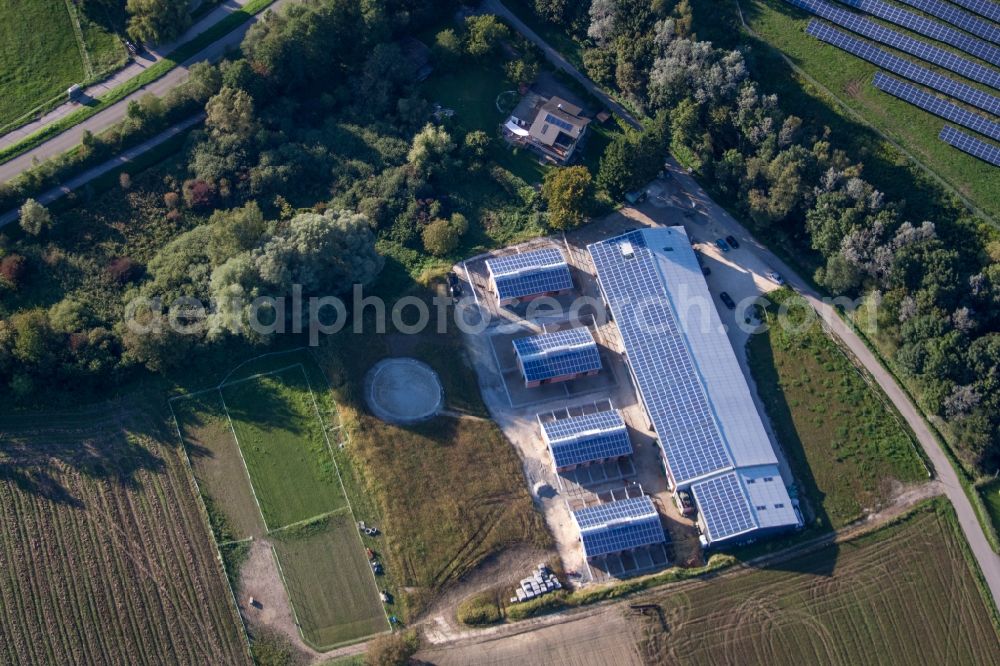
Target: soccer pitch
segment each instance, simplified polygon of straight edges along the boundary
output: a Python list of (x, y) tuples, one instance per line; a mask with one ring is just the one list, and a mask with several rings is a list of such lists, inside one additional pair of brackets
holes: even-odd
[(266, 539), (272, 546), (304, 641), (321, 651), (389, 629), (388, 621), (330, 448), (338, 429), (329, 427), (311, 383), (306, 364), (297, 363), (232, 380), (212, 389), (173, 399), (172, 404), (196, 480), (212, 516), (216, 534), (221, 541), (251, 537)]

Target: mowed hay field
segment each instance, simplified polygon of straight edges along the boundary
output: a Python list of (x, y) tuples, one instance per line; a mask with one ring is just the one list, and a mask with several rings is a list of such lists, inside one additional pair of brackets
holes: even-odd
[[(456, 336), (428, 332), (417, 336), (342, 333), (314, 350), (318, 361), (329, 378), (347, 436), (345, 448), (338, 453), (346, 483), (358, 489), (350, 495), (375, 499), (365, 508), (366, 516), (378, 521), (384, 535), (380, 544), (389, 558), (387, 571), (404, 591), (395, 612), (412, 621), (444, 589), (472, 571), (482, 560), (514, 547), (548, 548), (551, 544), (547, 528), (532, 502), (518, 457), (495, 423), (478, 414), (485, 414), (474, 371), (467, 365), (462, 341)], [(454, 412), (469, 412), (466, 416), (443, 415), (405, 428), (384, 423), (368, 413), (363, 400), (363, 376), (377, 361), (390, 356), (411, 356), (430, 364), (440, 376), (445, 389), (445, 407)]]
[(664, 620), (636, 619), (637, 630), (647, 663), (674, 664), (845, 664), (1000, 664), (1000, 637), (983, 593), (977, 584), (952, 509), (945, 501), (935, 499), (898, 523), (852, 541), (828, 547), (763, 570), (750, 572), (742, 571), (682, 586), (655, 599)]
[[(0, 0), (0, 91), (0, 128), (65, 92), (70, 85), (96, 78), (124, 64), (126, 57), (124, 48), (115, 36), (77, 11), (71, 14), (65, 0)], [(74, 26), (75, 20), (79, 22), (83, 51)]]
[[(336, 412), (322, 374), (306, 352), (294, 352), (248, 362), (219, 388), (173, 399), (172, 406), (218, 539), (223, 542), (254, 537), (272, 545), (305, 642), (319, 651), (388, 630), (388, 622), (333, 457), (331, 444), (337, 441)], [(239, 572), (229, 572), (237, 580)]]
[(0, 416), (0, 622), (0, 661), (6, 664), (250, 664), (242, 627), (194, 488), (162, 397), (146, 395), (74, 412), (36, 413)]
[[(814, 318), (812, 325), (794, 326), (796, 319), (808, 306), (792, 292), (783, 290), (771, 293), (772, 306), (767, 309), (769, 332), (751, 336), (748, 346), (749, 360), (756, 386), (779, 441), (817, 517), (818, 526), (838, 528), (886, 505), (900, 484), (927, 480), (927, 474), (907, 430), (876, 387), (869, 385), (859, 371)], [(777, 318), (779, 304), (789, 302), (791, 326), (786, 328)]]
[(352, 516), (346, 509), (305, 526), (298, 526), (274, 535), (272, 542), (282, 568), (289, 593), (294, 601), (303, 632), (312, 644), (320, 646), (336, 645), (386, 631), (388, 627), (385, 612), (378, 597), (372, 593), (375, 589), (371, 571), (359, 539), (357, 527)]

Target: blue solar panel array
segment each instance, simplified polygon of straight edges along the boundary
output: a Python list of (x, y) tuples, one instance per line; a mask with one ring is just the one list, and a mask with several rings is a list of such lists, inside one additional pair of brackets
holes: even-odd
[(992, 0), (951, 0), (956, 4), (987, 18), (1000, 22), (1000, 5)]
[(594, 461), (630, 455), (633, 451), (626, 426), (619, 412), (612, 410), (545, 422), (542, 426), (557, 468), (562, 468)]
[(574, 517), (581, 531), (581, 537), (586, 557), (590, 558), (598, 556), (616, 553), (644, 546), (664, 543), (666, 539), (659, 516), (651, 500), (648, 495), (606, 503), (574, 511)]
[(945, 68), (969, 79), (1000, 89), (1000, 74), (990, 68), (957, 55), (949, 51), (942, 49), (883, 26), (874, 21), (837, 7), (823, 0), (785, 0), (789, 3), (818, 15), (856, 33)]
[(527, 381), (537, 381), (592, 371), (601, 369), (602, 365), (597, 345), (589, 329), (585, 327), (581, 327), (551, 333), (514, 339), (513, 343)]
[(873, 83), (878, 89), (910, 103), (938, 116), (996, 140), (1000, 140), (1000, 124), (968, 111), (950, 102), (941, 99), (914, 86), (877, 71), (874, 78)]
[(887, 70), (989, 112), (1000, 115), (1000, 99), (972, 86), (958, 82), (890, 53), (871, 44), (823, 23), (815, 20), (808, 25), (807, 33), (817, 38)]
[(736, 472), (731, 472), (692, 485), (692, 491), (712, 541), (717, 541), (756, 529), (758, 526), (745, 491), (739, 480)]
[[(663, 447), (672, 475), (678, 485), (720, 470), (732, 468), (734, 464), (714, 415), (711, 404), (696, 368), (688, 345), (676, 319), (661, 280), (656, 257), (647, 249), (641, 232), (633, 232), (589, 246), (605, 297), (612, 311), (622, 337), (628, 360), (647, 411)], [(625, 257), (619, 247), (627, 241), (633, 246), (632, 258)]]
[(879, 0), (839, 0), (843, 3), (861, 10), (904, 28), (950, 45), (995, 65), (1000, 65), (1000, 48), (933, 20)]
[(991, 23), (957, 8), (951, 4), (942, 0), (898, 0), (901, 2), (945, 21), (969, 33), (995, 43), (1000, 43), (1000, 28)]
[(1000, 147), (987, 143), (958, 130), (946, 125), (939, 134), (939, 138), (954, 147), (996, 166), (1000, 166)]
[(567, 290), (573, 287), (572, 277), (561, 251), (555, 248), (547, 248), (541, 250), (499, 257), (487, 260), (487, 265), (493, 278), (500, 300), (509, 300), (543, 293)]
[(545, 121), (554, 125), (555, 125), (565, 131), (570, 132), (574, 130), (574, 126), (570, 123), (562, 119), (557, 117), (552, 114), (546, 114)]

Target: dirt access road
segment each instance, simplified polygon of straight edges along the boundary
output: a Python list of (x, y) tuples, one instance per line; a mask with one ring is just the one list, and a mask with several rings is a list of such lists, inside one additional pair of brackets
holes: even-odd
[[(892, 375), (866, 345), (864, 340), (840, 317), (836, 310), (787, 265), (756, 239), (724, 209), (713, 201), (687, 172), (670, 157), (670, 170), (674, 178), (693, 200), (702, 206), (720, 236), (734, 235), (746, 249), (745, 256), (754, 256), (782, 274), (790, 286), (807, 299), (825, 321), (832, 333), (840, 339), (877, 382), (909, 425), (943, 485), (946, 496), (955, 508), (961, 527), (991, 591), (995, 604), (1000, 605), (1000, 556), (993, 551), (978, 521), (976, 513), (944, 451), (921, 413)], [(636, 121), (618, 104), (523, 23), (498, 0), (484, 0), (483, 9), (503, 17), (528, 39), (537, 45), (556, 66), (570, 74), (611, 109), (634, 125)]]

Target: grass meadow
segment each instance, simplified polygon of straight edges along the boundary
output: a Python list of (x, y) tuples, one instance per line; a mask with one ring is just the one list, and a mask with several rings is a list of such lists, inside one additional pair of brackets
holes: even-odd
[(983, 664), (1000, 662), (1000, 637), (995, 619), (950, 506), (940, 498), (927, 503), (889, 527), (761, 569), (741, 570), (677, 587), (654, 599), (662, 611), (658, 619), (636, 619), (638, 637), (647, 662), (689, 665), (731, 663), (822, 664)]
[(71, 14), (65, 0), (0, 0), (0, 91), (0, 129), (6, 126), (25, 114), (63, 94), (70, 85), (95, 79), (124, 64), (126, 57), (124, 48), (115, 35), (88, 20), (75, 11)]
[[(841, 527), (886, 504), (898, 483), (926, 480), (927, 474), (912, 442), (910, 434), (877, 388), (866, 383), (863, 375), (817, 323), (804, 332), (787, 331), (773, 319), (778, 309), (776, 305), (768, 309), (769, 321), (774, 324), (767, 333), (752, 336), (749, 342), (749, 362), (760, 395), (780, 443), (817, 517), (819, 527)], [(770, 297), (775, 304), (796, 297), (787, 291), (778, 291)]]
[(359, 544), (357, 527), (347, 508), (310, 524), (291, 528), (276, 535), (272, 541), (283, 571), (289, 594), (294, 601), (303, 634), (310, 643), (317, 646), (338, 645), (388, 630), (386, 614), (377, 596), (368, 562)]
[(300, 365), (274, 373), (226, 385), (221, 392), (268, 528), (275, 529), (339, 509), (347, 504), (329, 450), (323, 423), (319, 420), (304, 370)]

